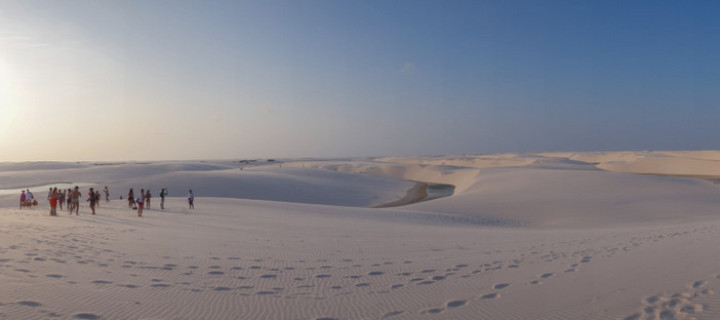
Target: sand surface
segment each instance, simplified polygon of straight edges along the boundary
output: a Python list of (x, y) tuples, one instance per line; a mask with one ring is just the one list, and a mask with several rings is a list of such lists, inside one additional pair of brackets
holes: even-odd
[[(231, 161), (124, 163), (0, 163), (0, 189), (17, 189), (17, 193), (0, 196), (0, 319), (628, 319), (720, 319), (720, 188), (710, 181), (673, 175), (720, 177), (720, 151), (630, 152), (470, 155), (402, 158), (258, 161), (247, 165)], [(102, 201), (94, 217), (84, 201), (78, 217), (61, 210), (58, 217), (49, 217), (45, 184), (84, 183), (97, 187), (110, 186), (112, 201)], [(122, 199), (130, 188), (151, 188), (154, 198), (141, 219)], [(455, 193), (448, 197), (416, 203), (419, 183), (454, 185)], [(17, 208), (18, 190), (30, 186), (41, 204), (30, 210)], [(158, 190), (166, 186), (171, 192), (164, 211), (159, 209)], [(196, 210), (187, 209), (186, 193), (191, 187), (196, 193)]]

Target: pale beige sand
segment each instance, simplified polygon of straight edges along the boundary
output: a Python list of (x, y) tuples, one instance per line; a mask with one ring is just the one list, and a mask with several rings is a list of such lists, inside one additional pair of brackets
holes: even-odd
[(386, 203), (374, 206), (374, 208), (385, 208), (402, 206), (419, 202), (428, 197), (427, 191), (428, 183), (416, 183), (416, 185), (407, 191), (406, 195), (403, 198)]
[[(182, 191), (176, 191), (163, 212), (157, 209), (158, 202), (140, 218), (121, 201), (102, 202), (97, 216), (90, 216), (84, 202), (80, 216), (47, 217), (46, 204), (32, 210), (15, 209), (15, 196), (0, 197), (0, 319), (551, 319), (720, 319), (720, 203), (720, 190), (713, 184), (702, 180), (601, 171), (596, 166), (618, 160), (611, 155), (544, 155), (500, 156), (529, 159), (525, 166), (466, 166), (365, 160), (329, 161), (259, 165), (235, 171), (230, 164), (169, 163), (148, 165), (84, 166), (60, 169), (39, 163), (32, 169), (0, 165), (3, 186), (16, 186), (23, 181), (67, 181), (67, 176), (139, 188), (163, 180), (173, 192), (195, 181), (220, 197), (198, 196), (195, 210), (188, 210)], [(405, 197), (417, 184), (392, 180), (403, 179), (456, 185), (454, 196), (400, 207), (375, 209), (371, 206)], [(673, 161), (687, 154), (664, 153), (663, 157)], [(471, 156), (463, 156), (464, 161), (475, 163)], [(337, 182), (351, 178), (352, 184)]]

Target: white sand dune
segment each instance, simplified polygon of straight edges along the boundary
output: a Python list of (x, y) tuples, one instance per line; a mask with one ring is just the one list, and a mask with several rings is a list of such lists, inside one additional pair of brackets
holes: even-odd
[[(0, 164), (0, 190), (65, 182), (109, 185), (114, 201), (103, 202), (93, 217), (84, 202), (79, 216), (48, 216), (46, 200), (30, 211), (16, 208), (18, 194), (0, 196), (0, 319), (562, 319), (720, 319), (720, 192), (718, 186), (705, 180), (660, 175), (714, 176), (720, 152), (553, 153), (524, 155), (470, 155), (445, 157), (283, 161), (242, 165), (228, 161), (133, 163), (6, 163)], [(117, 197), (131, 188), (171, 189), (166, 210), (160, 210), (157, 196), (142, 219)], [(455, 185), (455, 193), (449, 197), (389, 208), (371, 207), (401, 199), (418, 184), (409, 181)], [(184, 194), (189, 187), (196, 191), (196, 210), (188, 210)], [(48, 190), (32, 188), (37, 198), (44, 199)]]

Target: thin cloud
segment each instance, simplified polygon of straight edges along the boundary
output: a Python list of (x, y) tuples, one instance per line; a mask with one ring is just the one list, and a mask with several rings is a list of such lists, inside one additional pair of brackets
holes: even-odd
[(405, 62), (403, 66), (400, 71), (403, 73), (411, 73), (415, 71), (416, 69), (415, 64), (412, 62)]
[(14, 35), (8, 36), (0, 36), (0, 45), (11, 47), (28, 48), (47, 47), (51, 45), (50, 44), (31, 37), (26, 36)]
[(270, 114), (274, 114), (276, 112), (274, 108), (270, 107), (271, 106), (263, 105), (265, 106), (261, 106), (261, 110), (265, 113)]

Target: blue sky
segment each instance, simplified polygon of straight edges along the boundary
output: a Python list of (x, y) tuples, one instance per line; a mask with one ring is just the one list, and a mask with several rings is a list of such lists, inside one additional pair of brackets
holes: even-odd
[(720, 149), (720, 90), (720, 23), (716, 22), (720, 5), (714, 2), (640, 1), (99, 1), (1, 1), (0, 18), (0, 160), (138, 160), (281, 157), (319, 157), (555, 151)]

